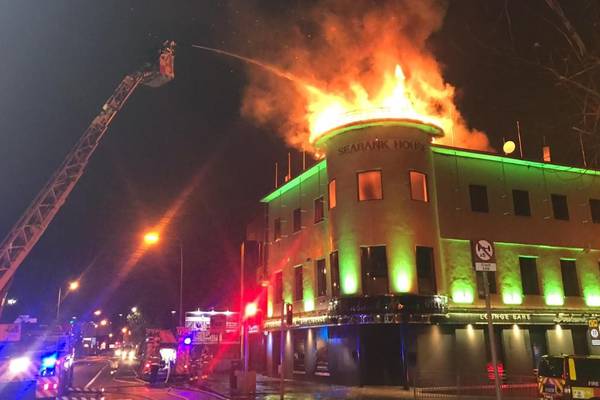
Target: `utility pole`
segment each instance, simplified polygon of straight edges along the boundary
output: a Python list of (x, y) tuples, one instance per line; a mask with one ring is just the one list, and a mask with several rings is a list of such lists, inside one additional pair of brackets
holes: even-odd
[(281, 318), (280, 335), (280, 399), (283, 400), (285, 392), (284, 388), (285, 366), (285, 349), (284, 351), (285, 345), (285, 338), (284, 336), (286, 332), (285, 325), (285, 319), (286, 303), (282, 302)]
[(239, 305), (240, 303), (239, 312), (240, 336), (240, 359), (244, 358), (245, 354), (244, 350), (245, 342), (244, 312), (245, 280), (245, 243), (243, 240), (240, 246), (240, 298)]
[(494, 373), (495, 383), (496, 399), (501, 400), (502, 398), (500, 382), (500, 377), (498, 371), (498, 366), (496, 349), (495, 336), (493, 325), (491, 307), (490, 293), (489, 288), (488, 271), (483, 271), (483, 281), (485, 293), (486, 315), (490, 345), (490, 350), (491, 354)]
[(490, 271), (496, 271), (496, 258), (494, 242), (486, 239), (471, 240), (471, 255), (475, 270), (482, 273), (485, 296), (486, 315), (488, 331), (488, 335), (494, 375), (496, 398), (498, 400), (502, 400), (500, 377), (498, 370), (498, 363), (496, 350), (495, 335), (493, 324), (490, 295), (488, 273)]
[(62, 287), (63, 286), (59, 287), (58, 294), (56, 312), (56, 318), (57, 322), (59, 320), (60, 310), (61, 301), (62, 291)]
[(184, 264), (183, 251), (183, 244), (181, 240), (179, 241), (180, 259), (180, 274), (179, 297), (179, 326), (182, 327), (184, 326), (183, 305), (183, 268)]

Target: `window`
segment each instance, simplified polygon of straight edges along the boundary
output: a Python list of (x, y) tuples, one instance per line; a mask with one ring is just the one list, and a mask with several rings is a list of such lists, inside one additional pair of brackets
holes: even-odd
[(560, 220), (569, 220), (569, 213), (567, 201), (567, 197), (565, 195), (551, 194), (551, 198), (554, 218)]
[(386, 246), (372, 246), (368, 247), (361, 247), (361, 259), (362, 281), (363, 295), (384, 294), (388, 293), (388, 282), (387, 278), (388, 274), (386, 250)]
[(317, 295), (318, 297), (322, 296), (326, 296), (327, 289), (326, 288), (327, 283), (326, 274), (326, 264), (325, 259), (321, 259), (316, 261), (315, 265), (316, 267)]
[(299, 208), (293, 210), (293, 232), (297, 232), (301, 230), (302, 226), (302, 210)]
[(514, 215), (521, 216), (531, 216), (530, 204), (528, 191), (522, 190), (513, 190), (512, 193), (513, 197), (513, 201)]
[(331, 209), (335, 208), (337, 204), (336, 191), (336, 181), (337, 180), (333, 179), (329, 182), (328, 190), (329, 198), (329, 209)]
[(282, 271), (280, 271), (275, 274), (274, 283), (274, 302), (275, 304), (280, 303), (283, 301), (283, 286)]
[(298, 301), (303, 299), (303, 269), (302, 265), (301, 265), (294, 268), (294, 301)]
[(371, 278), (387, 277), (387, 265), (386, 246), (371, 246), (369, 247), (361, 247), (361, 261), (363, 273), (364, 274)]
[(320, 197), (314, 200), (314, 223), (317, 223), (324, 220), (324, 204), (323, 197)]
[(436, 294), (436, 281), (434, 265), (433, 249), (429, 247), (424, 247), (416, 246), (416, 259), (418, 291), (420, 295), (432, 295)]
[(281, 239), (282, 234), (281, 233), (281, 229), (282, 225), (281, 222), (281, 218), (275, 218), (274, 221), (274, 240), (276, 241), (280, 239)]
[(521, 277), (523, 294), (526, 295), (540, 295), (539, 287), (537, 270), (536, 259), (532, 257), (519, 257), (519, 260)]
[[(484, 271), (476, 271), (476, 277), (477, 283), (478, 295), (480, 299), (485, 299), (485, 290), (483, 277)], [(497, 294), (496, 275), (495, 271), (488, 271), (487, 273), (488, 277), (489, 293), (492, 294)]]
[(359, 201), (374, 200), (379, 200), (383, 198), (381, 176), (381, 171), (366, 171), (364, 172), (359, 172), (357, 176), (358, 176), (358, 195)]
[(469, 190), (471, 206), (471, 210), (475, 212), (485, 212), (485, 213), (489, 212), (487, 192), (486, 186), (480, 185), (469, 185)]
[(416, 171), (410, 171), (409, 175), (410, 181), (411, 199), (424, 202), (428, 202), (427, 177), (428, 176), (424, 174)]
[(335, 251), (330, 254), (330, 260), (331, 282), (331, 293), (332, 297), (340, 297), (340, 283), (339, 264), (339, 260), (338, 253), (339, 252)]
[(600, 200), (596, 199), (591, 199), (589, 200), (592, 219), (592, 222), (597, 224), (600, 223)]
[(580, 296), (580, 292), (577, 275), (576, 265), (574, 260), (570, 260), (560, 259), (561, 269), (561, 273), (563, 282), (564, 292), (564, 296)]

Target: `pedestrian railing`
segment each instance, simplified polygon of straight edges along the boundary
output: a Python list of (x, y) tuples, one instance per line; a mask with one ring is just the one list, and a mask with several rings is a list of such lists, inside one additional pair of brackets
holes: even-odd
[[(459, 399), (495, 399), (496, 391), (494, 378), (488, 374), (474, 374), (445, 371), (435, 373), (417, 373), (412, 376), (412, 390), (415, 399), (434, 399), (438, 398)], [(534, 375), (509, 375), (503, 374), (501, 378), (501, 393), (503, 398), (512, 400), (529, 399), (534, 399), (538, 397), (536, 380)]]

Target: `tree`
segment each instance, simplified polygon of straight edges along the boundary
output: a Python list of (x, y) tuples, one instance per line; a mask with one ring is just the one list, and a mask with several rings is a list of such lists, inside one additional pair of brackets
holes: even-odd
[(141, 312), (139, 310), (129, 313), (126, 318), (128, 326), (131, 331), (131, 342), (138, 343), (145, 339), (145, 331), (147, 327), (147, 322)]

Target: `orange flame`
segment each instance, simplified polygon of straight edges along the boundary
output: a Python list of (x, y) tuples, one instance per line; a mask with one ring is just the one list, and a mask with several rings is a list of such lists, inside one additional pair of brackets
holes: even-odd
[(371, 98), (365, 88), (359, 82), (352, 82), (350, 88), (353, 98), (349, 100), (341, 96), (327, 95), (310, 87), (306, 87), (309, 93), (307, 117), (310, 131), (310, 142), (312, 143), (324, 133), (336, 127), (355, 122), (391, 118), (401, 118), (417, 120), (439, 126), (446, 132), (451, 131), (453, 124), (452, 118), (448, 115), (438, 114), (432, 109), (431, 104), (438, 104), (438, 108), (452, 108), (452, 100), (455, 90), (448, 84), (441, 90), (435, 88), (425, 82), (421, 82), (421, 88), (428, 98), (421, 98), (416, 95), (416, 90), (411, 90), (401, 66), (396, 64), (394, 72), (385, 74), (382, 87), (376, 95)]
[[(392, 118), (413, 119), (439, 126), (446, 136), (435, 140), (439, 143), (467, 148), (489, 150), (490, 146), (485, 134), (468, 126), (455, 104), (456, 89), (443, 78), (442, 68), (431, 51), (427, 41), (442, 27), (446, 11), (444, 2), (429, 0), (394, 2), (350, 2), (342, 0), (321, 0), (304, 10), (294, 10), (294, 20), (264, 24), (270, 28), (262, 37), (255, 32), (249, 33), (260, 53), (258, 57), (281, 67), (286, 73), (284, 79), (265, 76), (263, 70), (251, 70), (249, 82), (244, 94), (242, 114), (250, 117), (260, 124), (270, 124), (294, 147), (315, 151), (314, 143), (327, 130), (353, 122)], [(273, 40), (272, 26), (276, 26), (279, 40)]]

